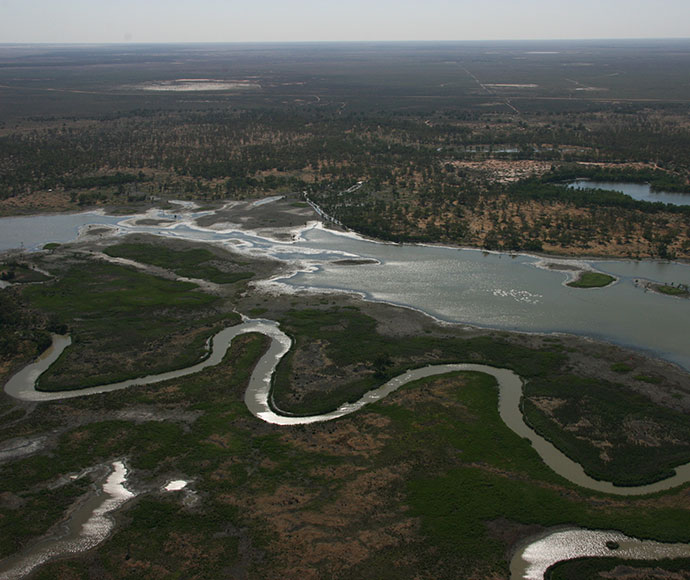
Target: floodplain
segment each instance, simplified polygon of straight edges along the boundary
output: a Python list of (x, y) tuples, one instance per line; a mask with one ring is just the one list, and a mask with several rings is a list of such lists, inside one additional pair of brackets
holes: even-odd
[[(687, 370), (637, 351), (572, 335), (532, 334), (444, 323), (419, 312), (331, 291), (276, 292), (270, 281), (296, 267), (287, 251), (281, 261), (215, 244), (213, 236), (244, 228), (273, 245), (293, 243), (308, 220), (398, 244), (420, 243), (479, 248), (515, 261), (523, 251), (543, 255), (546, 270), (581, 272), (564, 258), (619, 257), (647, 270), (690, 258), (690, 215), (686, 207), (637, 200), (618, 192), (569, 190), (562, 185), (577, 179), (643, 184), (676, 196), (690, 192), (689, 41), (486, 42), (261, 45), (0, 46), (0, 213), (5, 216), (91, 210), (108, 211), (78, 235), (29, 254), (21, 247), (3, 258), (1, 377), (3, 381), (50, 345), (50, 333), (71, 334), (72, 344), (39, 381), (39, 387), (57, 392), (190, 366), (208, 355), (208, 337), (245, 317), (275, 320), (294, 342), (274, 376), (272, 398), (276, 408), (299, 415), (329, 411), (411, 368), (448, 362), (472, 362), (513, 369), (524, 381), (522, 412), (528, 424), (594, 477), (629, 488), (664, 479), (690, 459)], [(237, 336), (221, 363), (192, 375), (109, 393), (40, 403), (21, 402), (4, 395), (0, 407), (0, 558), (24, 553), (60, 531), (81, 503), (93, 497), (111, 465), (125, 465), (132, 497), (111, 514), (115, 521), (103, 542), (80, 554), (50, 561), (33, 570), (32, 578), (174, 578), (182, 569), (188, 578), (509, 578), (511, 558), (527, 543), (563, 526), (620, 531), (633, 537), (688, 544), (688, 484), (641, 498), (590, 491), (552, 472), (527, 441), (508, 429), (498, 415), (498, 389), (487, 374), (461, 373), (423, 379), (336, 421), (283, 428), (257, 420), (244, 405), (245, 388), (269, 341), (259, 334)], [(662, 578), (688, 572), (690, 559), (641, 562), (603, 558), (559, 564), (552, 578), (648, 577), (650, 568)], [(654, 290), (683, 316), (686, 281), (641, 279), (630, 292)], [(585, 302), (631, 284), (588, 276), (582, 282), (600, 289), (567, 289)], [(335, 270), (386, 267), (378, 258), (340, 256)], [(185, 241), (179, 216), (198, 211), (200, 242)], [(118, 229), (116, 215), (138, 215), (127, 238)], [(237, 234), (236, 249), (246, 249), (247, 239)], [(173, 480), (187, 485), (168, 491)]]

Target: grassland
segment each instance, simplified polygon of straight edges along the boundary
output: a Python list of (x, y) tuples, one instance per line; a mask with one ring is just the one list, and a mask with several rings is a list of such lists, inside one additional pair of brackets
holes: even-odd
[(22, 296), (36, 308), (51, 315), (61, 324), (69, 329), (74, 345), (64, 353), (52, 368), (41, 377), (39, 388), (46, 390), (62, 390), (117, 381), (193, 364), (205, 356), (207, 339), (221, 327), (239, 319), (222, 308), (219, 299), (196, 290), (194, 284), (163, 279), (122, 266), (95, 261), (72, 264), (54, 283), (26, 288)]
[(320, 310), (310, 309), (287, 311), (280, 324), (295, 339), (296, 347), (279, 365), (274, 387), (274, 403), (279, 409), (295, 414), (310, 415), (332, 410), (344, 402), (357, 400), (365, 392), (408, 368), (447, 362), (470, 361), (514, 369), (525, 381), (525, 411), (528, 422), (540, 433), (581, 464), (591, 476), (625, 485), (646, 483), (667, 477), (674, 466), (687, 461), (690, 456), (690, 434), (684, 412), (650, 404), (648, 397), (630, 392), (622, 399), (618, 398), (626, 387), (601, 379), (572, 376), (566, 350), (557, 342), (545, 343), (539, 348), (526, 348), (497, 337), (484, 336), (466, 339), (428, 335), (409, 336), (403, 341), (380, 334), (376, 329), (376, 321), (356, 310), (328, 307)]
[(618, 483), (632, 485), (646, 483), (672, 474), (672, 467), (686, 462), (690, 451), (690, 430), (685, 413), (661, 407), (650, 406), (646, 397), (629, 393), (622, 402), (620, 396), (620, 385), (606, 381), (564, 375), (555, 380), (533, 379), (526, 384), (523, 411), (529, 424), (567, 454), (585, 465), (587, 472), (595, 478), (608, 479), (614, 472)]
[(655, 291), (671, 296), (677, 297), (681, 297), (685, 298), (690, 297), (690, 291), (687, 287), (683, 286), (664, 285), (658, 284), (653, 284), (652, 287)]
[(16, 284), (22, 284), (38, 282), (44, 282), (50, 278), (44, 274), (33, 269), (24, 264), (15, 261), (11, 261), (0, 265), (0, 280), (6, 281)]
[[(126, 457), (141, 496), (118, 516), (118, 530), (110, 540), (85, 556), (44, 566), (37, 577), (91, 577), (124, 578), (139, 575), (168, 577), (183, 568), (188, 578), (216, 578), (231, 571), (249, 578), (356, 578), (396, 578), (424, 573), (440, 578), (505, 576), (505, 555), (515, 540), (545, 525), (574, 524), (621, 529), (631, 534), (688, 541), (682, 492), (655, 499), (611, 501), (573, 489), (544, 466), (528, 444), (505, 427), (497, 414), (497, 391), (490, 378), (475, 373), (434, 378), (412, 385), (357, 415), (328, 424), (282, 429), (261, 423), (248, 415), (241, 399), (247, 375), (264, 346), (264, 338), (247, 336), (237, 341), (221, 365), (189, 379), (41, 407), (24, 429), (38, 431), (77, 413), (85, 424), (64, 427), (49, 458), (41, 454), (3, 466), (3, 478), (12, 482), (11, 494), (27, 500), (61, 475), (116, 457)], [(102, 416), (151, 409), (194, 411), (197, 419), (150, 420), (134, 423)], [(44, 507), (27, 501), (25, 511), (3, 510), (5, 530), (19, 545), (31, 537), (18, 526)], [(164, 494), (157, 490), (168, 478), (191, 478), (194, 497), (182, 492)], [(75, 491), (60, 487), (58, 508), (69, 502)], [(34, 533), (49, 524), (48, 516), (32, 527)], [(669, 497), (677, 504), (668, 508)]]
[(563, 362), (563, 354), (552, 351), (533, 351), (486, 337), (468, 339), (442, 339), (432, 336), (413, 336), (401, 341), (379, 334), (376, 330), (376, 321), (355, 309), (334, 307), (324, 309), (309, 308), (289, 311), (280, 319), (282, 328), (295, 339), (297, 348), (283, 359), (278, 368), (274, 388), (274, 402), (278, 408), (291, 413), (306, 415), (321, 413), (335, 409), (344, 402), (357, 400), (367, 391), (410, 367), (433, 363), (455, 362), (468, 360), (512, 368), (525, 377), (553, 374)]
[(210, 250), (198, 248), (183, 250), (175, 250), (166, 246), (142, 243), (122, 243), (107, 247), (104, 252), (110, 256), (124, 258), (170, 270), (183, 277), (204, 279), (217, 284), (229, 284), (252, 278), (255, 273), (246, 271), (223, 271), (211, 263), (215, 260), (227, 267), (229, 260), (220, 261)]
[[(615, 499), (576, 488), (549, 470), (527, 442), (505, 427), (497, 412), (497, 388), (490, 377), (474, 373), (453, 374), (412, 383), (380, 402), (335, 422), (284, 428), (263, 423), (250, 415), (242, 401), (249, 374), (268, 342), (264, 336), (248, 335), (236, 339), (220, 365), (183, 379), (85, 398), (42, 404), (23, 414), (23, 405), (9, 402), (1, 409), (0, 442), (51, 434), (41, 452), (0, 464), (5, 490), (0, 496), (1, 556), (10, 554), (47, 530), (85, 489), (88, 477), (72, 482), (63, 476), (122, 457), (128, 462), (132, 484), (142, 494), (117, 514), (117, 531), (101, 546), (77, 557), (44, 565), (36, 578), (82, 578), (174, 577), (183, 569), (187, 578), (296, 578), (506, 577), (507, 555), (516, 542), (547, 526), (565, 524), (618, 529), (634, 536), (690, 542), (687, 526), (687, 488), (638, 499)], [(354, 306), (326, 303), (315, 309), (308, 299), (271, 300), (270, 311), (295, 340), (295, 348), (279, 371), (275, 388), (300, 411), (324, 376), (332, 390), (317, 399), (320, 407), (337, 404), (406, 367), (446, 360), (474, 360), (510, 367), (552, 392), (552, 379), (562, 380), (567, 353), (556, 339), (536, 348), (518, 346), (499, 334), (460, 338), (430, 324), (428, 333), (385, 334), (378, 320)], [(212, 322), (229, 322), (217, 297), (201, 294), (193, 287), (114, 265), (71, 258), (52, 284), (23, 288), (27, 302), (54, 310), (78, 332), (107, 335), (115, 343), (133, 338), (113, 319), (142, 318), (162, 307), (180, 328), (211, 318)], [(621, 414), (639, 408), (644, 402), (621, 386), (609, 385), (618, 407), (612, 428), (626, 423)], [(674, 414), (647, 401), (645, 407), (675, 439), (688, 438)], [(189, 491), (165, 493), (160, 489), (169, 479), (189, 479)], [(395, 321), (401, 314), (381, 305), (371, 311)], [(657, 460), (659, 469), (675, 458), (667, 454)], [(112, 348), (120, 361), (129, 356)], [(646, 459), (652, 464), (657, 448)]]
[[(673, 41), (646, 51), (632, 44), (610, 47), (573, 43), (324, 46), (315, 60), (313, 47), (141, 47), (130, 53), (112, 47), (0, 48), (0, 215), (116, 206), (122, 211), (180, 197), (217, 205), (225, 200), (303, 191), (349, 227), (376, 237), (564, 254), (689, 257), (688, 212), (631, 202), (617, 195), (566, 193), (550, 181), (595, 165), (617, 176), (654, 172), (654, 183), (687, 192), (690, 159), (689, 93), (678, 72), (687, 68), (687, 41)], [(0, 495), (0, 556), (14, 552), (59, 520), (90, 479), (66, 480), (62, 476), (125, 457), (140, 496), (117, 515), (117, 530), (108, 541), (89, 553), (44, 566), (37, 578), (378, 578), (499, 578), (507, 576), (507, 555), (517, 542), (549, 525), (566, 524), (618, 529), (636, 536), (688, 542), (688, 487), (637, 500), (614, 498), (577, 489), (547, 470), (527, 443), (508, 431), (497, 416), (495, 386), (479, 374), (440, 377), (410, 386), (355, 415), (328, 424), (280, 429), (250, 417), (241, 400), (248, 375), (267, 342), (260, 336), (244, 336), (234, 343), (222, 364), (191, 377), (149, 387), (32, 407), (5, 400), (0, 407), (0, 444), (19, 437), (47, 436), (42, 451), (0, 464), (5, 489)], [(410, 366), (465, 359), (513, 368), (527, 379), (525, 413), (533, 425), (594, 474), (626, 484), (657, 479), (688, 457), (688, 433), (681, 413), (652, 394), (675, 392), (665, 373), (563, 343), (490, 332), (461, 337), (442, 328), (384, 333), (380, 319), (329, 299), (276, 298), (256, 300), (248, 310), (276, 318), (295, 340), (295, 348), (280, 365), (274, 390), (278, 406), (303, 414), (332, 408)], [(58, 279), (42, 285), (1, 291), (0, 374), (44, 348), (48, 330), (70, 330), (75, 345), (41, 382), (44, 389), (92, 384), (188, 365), (204, 355), (204, 342), (217, 328), (238, 320), (232, 313), (241, 292), (212, 296), (184, 283), (109, 264), (89, 263), (57, 252), (45, 265)], [(202, 251), (134, 244), (108, 250), (183, 275), (225, 284), (257, 267), (219, 262)], [(199, 76), (226, 79), (250, 75), (262, 86), (258, 93), (153, 94), (140, 89), (143, 82)], [(162, 493), (161, 485), (174, 478), (189, 478), (191, 492)], [(342, 194), (359, 180), (367, 183), (358, 191)]]
[(614, 282), (615, 278), (609, 275), (596, 272), (581, 272), (577, 279), (567, 284), (568, 286), (576, 288), (599, 288), (607, 286)]

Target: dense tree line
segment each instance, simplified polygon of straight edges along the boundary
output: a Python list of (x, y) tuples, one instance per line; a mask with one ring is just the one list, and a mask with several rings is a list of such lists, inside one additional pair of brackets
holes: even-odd
[[(34, 190), (103, 188), (131, 183), (148, 183), (148, 191), (178, 189), (192, 193), (223, 192), (215, 181), (233, 180), (233, 190), (241, 189), (241, 179), (257, 178), (261, 172), (307, 174), (313, 179), (335, 179), (341, 176), (378, 180), (394, 185), (417, 173), (425, 184), (437, 185), (446, 178), (437, 166), (445, 159), (480, 159), (490, 157), (519, 159), (652, 162), (677, 173), (657, 172), (651, 176), (655, 185), (676, 191), (685, 187), (690, 159), (690, 130), (640, 115), (537, 115), (525, 120), (492, 115), (466, 115), (460, 120), (443, 113), (429, 119), (411, 114), (355, 114), (343, 116), (306, 109), (302, 110), (141, 112), (135, 115), (101, 119), (73, 126), (68, 121), (60, 127), (15, 132), (0, 138), (0, 199)], [(245, 187), (250, 192), (256, 186), (250, 180)]]
[[(632, 255), (684, 255), (688, 229), (687, 210), (634, 201), (618, 193), (568, 190), (554, 183), (578, 177), (651, 182), (654, 187), (678, 191), (687, 189), (690, 160), (690, 128), (677, 122), (677, 112), (629, 110), (586, 113), (511, 115), (492, 113), (356, 113), (310, 108), (190, 111), (145, 111), (59, 125), (53, 120), (44, 129), (18, 130), (0, 138), (0, 200), (55, 189), (80, 206), (169, 195), (208, 199), (262, 195), (275, 191), (304, 191), (338, 221), (363, 233), (398, 241), (438, 241), (514, 250), (569, 247), (613, 237), (618, 245), (636, 242)], [(553, 169), (544, 176), (525, 174), (518, 181), (502, 179), (492, 168), (495, 161), (547, 163)], [(361, 190), (344, 193), (359, 180), (367, 183)], [(622, 220), (635, 227), (613, 226), (606, 220)], [(586, 209), (587, 215), (576, 215), (573, 208)]]
[(58, 329), (42, 313), (28, 308), (22, 301), (18, 293), (6, 290), (0, 293), (0, 327), (4, 330), (0, 335), (0, 353), (5, 361), (9, 361), (14, 357), (22, 355), (29, 358), (45, 350), (51, 343), (51, 337), (49, 331)]

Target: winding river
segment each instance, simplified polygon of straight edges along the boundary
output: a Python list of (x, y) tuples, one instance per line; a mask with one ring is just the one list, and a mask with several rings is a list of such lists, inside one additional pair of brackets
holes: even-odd
[[(117, 217), (91, 213), (13, 218), (0, 218), (0, 251), (22, 244), (26, 249), (36, 249), (48, 242), (67, 242), (79, 237), (89, 239), (114, 239), (132, 233), (146, 233), (165, 237), (215, 243), (247, 255), (275, 258), (289, 265), (291, 271), (263, 284), (283, 293), (315, 290), (356, 293), (370, 300), (392, 303), (419, 310), (444, 321), (492, 328), (542, 333), (567, 333), (590, 337), (630, 347), (676, 363), (690, 370), (690, 343), (687, 339), (687, 321), (690, 317), (690, 301), (645, 291), (636, 281), (640, 279), (663, 283), (690, 283), (690, 265), (672, 262), (619, 260), (567, 260), (483, 252), (479, 250), (380, 243), (325, 229), (317, 222), (293, 230), (291, 240), (270, 238), (270, 231), (246, 231), (239, 225), (223, 221), (204, 228), (197, 221), (209, 212), (170, 213), (158, 209), (141, 215)], [(597, 270), (614, 276), (617, 282), (604, 289), (580, 290), (567, 287), (568, 273), (550, 267), (554, 262), (565, 263), (570, 267)], [(355, 267), (342, 265), (347, 260), (361, 263)]]
[[(668, 489), (690, 481), (690, 464), (678, 467), (674, 476), (652, 484), (634, 487), (620, 487), (608, 482), (593, 479), (586, 475), (581, 466), (571, 460), (525, 424), (519, 405), (522, 389), (522, 382), (519, 376), (509, 370), (484, 365), (463, 363), (427, 366), (410, 370), (367, 393), (357, 402), (344, 404), (332, 412), (313, 416), (289, 416), (274, 409), (270, 403), (271, 380), (277, 364), (291, 347), (291, 340), (273, 321), (245, 319), (241, 324), (224, 329), (213, 337), (209, 355), (204, 361), (188, 368), (100, 386), (65, 392), (39, 392), (35, 387), (38, 378), (60, 355), (70, 343), (69, 337), (55, 335), (53, 345), (38, 359), (13, 376), (5, 386), (5, 391), (17, 399), (34, 402), (56, 400), (108, 392), (136, 385), (150, 384), (188, 375), (219, 363), (235, 337), (247, 333), (261, 333), (271, 338), (270, 346), (260, 359), (251, 375), (244, 401), (251, 413), (261, 420), (278, 425), (299, 425), (332, 420), (353, 413), (368, 404), (379, 400), (406, 384), (422, 378), (459, 371), (474, 371), (489, 374), (495, 378), (499, 387), (499, 413), (506, 425), (520, 436), (528, 438), (543, 461), (557, 473), (572, 482), (589, 489), (620, 495), (641, 495)], [(542, 579), (545, 568), (558, 561), (576, 557), (605, 555), (605, 542), (614, 538), (624, 542), (624, 550), (618, 552), (621, 556), (647, 559), (652, 558), (690, 556), (690, 545), (645, 542), (610, 532), (573, 529), (568, 531), (578, 541), (564, 540), (560, 530), (544, 536), (526, 546), (515, 555), (511, 563), (511, 579)]]
[(488, 374), (495, 378), (499, 387), (499, 413), (505, 424), (518, 435), (529, 440), (544, 462), (554, 471), (571, 482), (588, 489), (618, 495), (642, 495), (666, 490), (690, 482), (690, 463), (677, 467), (675, 475), (655, 483), (639, 486), (617, 486), (610, 482), (593, 479), (586, 474), (580, 465), (570, 459), (529, 427), (524, 421), (520, 406), (522, 391), (522, 380), (513, 371), (486, 365), (465, 363), (432, 365), (409, 370), (367, 393), (355, 403), (346, 403), (328, 413), (311, 416), (292, 416), (274, 409), (270, 402), (271, 380), (278, 363), (291, 347), (291, 340), (274, 321), (245, 319), (241, 324), (223, 329), (213, 337), (209, 356), (201, 362), (186, 368), (99, 386), (68, 391), (48, 392), (36, 390), (35, 385), (39, 375), (51, 365), (71, 342), (67, 336), (54, 335), (53, 345), (38, 359), (13, 376), (5, 385), (5, 392), (15, 398), (34, 402), (59, 400), (114, 391), (137, 385), (147, 385), (194, 374), (205, 368), (219, 364), (234, 338), (245, 333), (260, 333), (271, 338), (270, 346), (258, 362), (251, 376), (244, 400), (251, 413), (261, 420), (278, 425), (301, 425), (332, 420), (353, 413), (368, 404), (382, 399), (405, 384), (427, 377), (459, 371), (473, 371)]
[[(15, 247), (37, 249), (47, 242), (68, 242), (78, 237), (114, 237), (137, 232), (221, 244), (246, 254), (272, 257), (295, 265), (291, 273), (265, 283), (283, 293), (306, 290), (355, 292), (368, 299), (409, 306), (446, 321), (530, 332), (565, 332), (584, 335), (632, 347), (690, 368), (690, 341), (686, 341), (690, 302), (644, 292), (637, 279), (690, 284), (690, 265), (652, 261), (543, 259), (531, 256), (498, 254), (453, 248), (391, 245), (365, 240), (357, 236), (327, 231), (317, 223), (293, 231), (292, 241), (279, 240), (227, 223), (208, 228), (198, 225), (196, 219), (209, 213), (183, 207), (179, 215), (155, 209), (142, 215), (119, 217), (90, 213), (0, 219), (0, 251)], [(616, 495), (638, 495), (667, 489), (690, 481), (690, 464), (678, 467), (673, 477), (644, 487), (620, 487), (588, 477), (580, 467), (525, 425), (518, 405), (523, 382), (510, 370), (465, 364), (433, 366), (411, 370), (366, 394), (361, 400), (321, 416), (295, 417), (278, 413), (269, 405), (271, 377), (277, 363), (290, 348), (290, 339), (270, 320), (246, 320), (240, 325), (226, 329), (215, 336), (207, 359), (186, 369), (81, 390), (56, 393), (37, 392), (34, 387), (37, 377), (54, 362), (70, 343), (69, 337), (55, 336), (52, 348), (6, 383), (5, 392), (21, 400), (46, 401), (94, 394), (188, 375), (220, 362), (234, 336), (257, 331), (271, 337), (271, 345), (254, 370), (244, 399), (249, 409), (257, 418), (279, 425), (305, 424), (339, 418), (383, 397), (408, 382), (431, 375), (474, 369), (495, 376), (500, 388), (499, 412), (506, 425), (521, 436), (528, 438), (545, 463), (564, 478), (583, 487)], [(572, 529), (553, 531), (530, 541), (511, 561), (511, 579), (540, 580), (549, 564), (574, 557), (613, 555), (604, 544), (613, 539), (621, 544), (620, 556), (643, 559), (684, 556), (690, 557), (690, 546), (635, 541), (616, 532)], [(565, 287), (568, 273), (549, 266), (554, 262), (566, 262), (568, 268), (594, 269), (616, 276), (616, 283), (606, 289), (583, 291)], [(60, 537), (47, 540), (59, 547)], [(360, 263), (355, 268), (342, 265), (346, 262)]]

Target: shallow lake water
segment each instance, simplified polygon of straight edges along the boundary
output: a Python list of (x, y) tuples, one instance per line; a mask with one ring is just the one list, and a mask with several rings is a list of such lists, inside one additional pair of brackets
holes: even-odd
[(588, 336), (643, 350), (675, 362), (690, 370), (690, 341), (686, 341), (687, 323), (690, 318), (690, 301), (672, 298), (645, 291), (635, 281), (643, 278), (663, 282), (690, 283), (690, 267), (677, 263), (622, 261), (586, 261), (581, 266), (613, 274), (618, 281), (609, 287), (598, 289), (576, 289), (565, 286), (570, 274), (543, 267), (552, 260), (523, 255), (514, 256), (451, 248), (378, 244), (346, 237), (322, 230), (305, 231), (303, 245), (312, 248), (339, 250), (354, 255), (378, 259), (380, 264), (345, 267), (330, 263), (312, 263), (312, 268), (298, 273), (286, 281), (290, 287), (298, 289), (348, 290), (358, 292), (368, 298), (416, 308), (445, 321), (466, 323), (486, 327), (532, 332), (562, 332)]
[[(251, 255), (269, 256), (295, 264), (293, 274), (272, 282), (285, 292), (314, 289), (358, 293), (367, 298), (415, 308), (445, 321), (526, 332), (565, 332), (596, 338), (635, 348), (674, 362), (690, 370), (690, 343), (687, 339), (687, 322), (690, 318), (690, 301), (648, 292), (634, 282), (639, 279), (690, 284), (690, 265), (652, 261), (604, 260), (572, 261), (576, 266), (612, 274), (618, 279), (615, 284), (603, 289), (572, 289), (564, 284), (573, 273), (557, 271), (544, 267), (550, 262), (564, 260), (440, 247), (386, 244), (365, 240), (354, 235), (336, 233), (315, 225), (295, 233), (294, 240), (287, 242), (263, 237), (231, 226), (221, 231), (199, 227), (193, 222), (196, 215), (158, 211), (146, 215), (171, 221), (165, 225), (141, 226), (135, 216), (117, 217), (94, 214), (80, 214), (0, 219), (0, 248), (17, 247), (17, 232), (21, 232), (25, 248), (37, 248), (49, 241), (65, 242), (73, 239), (84, 226), (102, 223), (111, 227), (116, 235), (138, 232), (218, 243)], [(344, 258), (367, 258), (376, 263), (347, 266), (336, 263)]]
[[(145, 215), (120, 217), (89, 213), (0, 219), (0, 251), (12, 248), (39, 249), (47, 242), (69, 242), (89, 228), (102, 224), (115, 236), (138, 232), (217, 243), (251, 255), (269, 256), (294, 264), (291, 274), (264, 284), (285, 292), (310, 290), (355, 292), (369, 299), (413, 307), (445, 321), (527, 332), (565, 332), (588, 336), (635, 348), (677, 363), (690, 370), (690, 343), (687, 339), (687, 322), (690, 318), (690, 301), (645, 292), (636, 280), (690, 284), (690, 266), (683, 264), (652, 261), (600, 260), (567, 260), (439, 247), (385, 244), (365, 240), (353, 235), (331, 232), (317, 225), (294, 232), (293, 241), (287, 242), (257, 235), (230, 225), (224, 230), (203, 229), (194, 223), (193, 208), (180, 208), (179, 213), (152, 210)], [(568, 530), (573, 536), (565, 542), (556, 532), (537, 538), (516, 555), (511, 566), (511, 579), (542, 578), (544, 567), (559, 560), (582, 555), (608, 555), (605, 543), (614, 532), (582, 530)], [(525, 433), (549, 466), (584, 487), (590, 487), (579, 466)], [(616, 276), (616, 283), (604, 289), (578, 290), (564, 285), (574, 273), (572, 269), (595, 269)], [(272, 352), (257, 367), (257, 380), (266, 386), (266, 372), (287, 347), (274, 326), (270, 333), (276, 338)], [(618, 538), (632, 545), (634, 558), (658, 558), (657, 547), (638, 546), (635, 539)], [(270, 413), (250, 390), (246, 401), (255, 414), (268, 421)], [(506, 422), (521, 419), (521, 413), (504, 411), (500, 411)], [(371, 260), (368, 264), (343, 265), (342, 258)], [(56, 353), (47, 351), (40, 363), (45, 368)], [(548, 267), (557, 261), (571, 270), (559, 271)], [(688, 546), (671, 548), (686, 556)], [(275, 422), (292, 423), (295, 418), (281, 418)], [(623, 490), (601, 489), (612, 494)], [(111, 390), (111, 385), (94, 391)], [(370, 394), (371, 401), (382, 395)]]
[(597, 188), (612, 191), (619, 191), (637, 200), (644, 201), (665, 203), (675, 205), (690, 205), (690, 193), (677, 193), (661, 191), (652, 191), (650, 184), (643, 184), (624, 182), (591, 181), (586, 179), (581, 179), (569, 183), (568, 186), (578, 189)]

